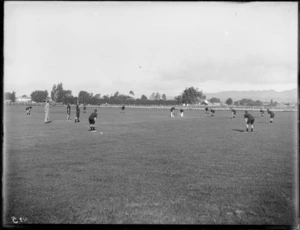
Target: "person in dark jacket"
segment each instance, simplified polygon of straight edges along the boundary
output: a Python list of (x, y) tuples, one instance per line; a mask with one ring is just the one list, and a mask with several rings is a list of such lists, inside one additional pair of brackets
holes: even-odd
[(236, 110), (232, 108), (231, 107), (232, 115), (232, 119), (235, 118), (236, 114)]
[(95, 123), (97, 119), (97, 110), (95, 109), (94, 111), (89, 117), (90, 131), (92, 132), (96, 132), (95, 127)]
[(79, 117), (80, 119), (80, 110), (78, 102), (76, 105), (76, 112), (75, 123), (78, 122), (80, 122)]
[(273, 123), (274, 116), (275, 116), (274, 112), (270, 111), (272, 110), (267, 109), (267, 113), (270, 114), (270, 123)]
[(246, 124), (246, 133), (248, 133), (249, 125), (251, 125), (251, 132), (253, 132), (254, 128), (254, 122), (255, 120), (253, 116), (246, 110), (244, 116)]
[(32, 107), (30, 106), (26, 108), (27, 116), (31, 116), (30, 112), (31, 112)]

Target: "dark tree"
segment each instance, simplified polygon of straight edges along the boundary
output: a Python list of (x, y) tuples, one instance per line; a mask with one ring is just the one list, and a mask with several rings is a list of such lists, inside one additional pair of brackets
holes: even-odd
[(95, 98), (101, 99), (101, 94), (97, 94), (96, 93)]
[(107, 100), (109, 99), (109, 95), (104, 95), (103, 98)]
[(56, 85), (54, 84), (51, 91), (51, 97), (52, 101), (56, 101), (56, 97), (55, 99), (56, 94), (55, 96), (56, 90)]
[(158, 91), (155, 95), (155, 100), (159, 100), (161, 97), (160, 93)]
[(157, 94), (153, 93), (150, 95), (150, 100), (155, 100), (155, 95)]
[(88, 92), (84, 91), (80, 91), (78, 97), (79, 103), (84, 103), (88, 104), (91, 98), (90, 94)]
[(73, 100), (74, 100), (71, 90), (64, 90), (63, 93), (63, 101), (61, 101), (65, 104), (69, 104), (67, 103), (73, 104)]
[(116, 94), (113, 95), (114, 98), (117, 98), (119, 96), (119, 92), (118, 91), (114, 93)]
[(37, 90), (31, 93), (31, 97), (32, 101), (39, 102), (43, 102), (47, 100), (48, 95), (48, 91), (47, 90), (43, 91)]
[(61, 103), (59, 102), (63, 102), (64, 96), (64, 91), (62, 83), (59, 83), (56, 88), (56, 96), (57, 94), (56, 98), (56, 102)]
[(11, 95), (11, 102), (15, 102), (16, 98), (16, 93), (13, 91)]
[(212, 97), (209, 101), (212, 103), (220, 103), (220, 99), (218, 98), (213, 97), (213, 99)]
[(5, 100), (11, 100), (11, 93), (10, 92), (6, 92), (4, 96)]
[(262, 106), (263, 104), (264, 103), (259, 100), (257, 100), (254, 102), (255, 106)]
[(144, 95), (142, 95), (141, 98), (141, 100), (147, 100), (147, 97)]
[(249, 106), (262, 106), (263, 104), (261, 101), (257, 100), (258, 101), (254, 101), (251, 99), (245, 99), (245, 98), (241, 100), (235, 102), (234, 105), (238, 105)]
[(200, 101), (206, 98), (206, 97), (203, 93), (203, 92), (198, 90), (197, 88), (191, 87), (190, 88), (186, 88), (181, 95), (182, 99), (182, 103), (194, 104), (197, 103), (202, 102)]
[(64, 97), (65, 93), (63, 88), (63, 84), (61, 83), (58, 84), (53, 86), (52, 88), (51, 95), (51, 99), (56, 102), (59, 103), (63, 102), (64, 101)]
[(182, 104), (183, 102), (182, 95), (180, 95), (174, 98), (174, 100), (175, 100), (177, 104)]
[(225, 103), (228, 105), (231, 105), (233, 102), (232, 98), (228, 98)]
[(162, 100), (165, 100), (163, 101), (167, 100), (166, 94), (162, 94)]

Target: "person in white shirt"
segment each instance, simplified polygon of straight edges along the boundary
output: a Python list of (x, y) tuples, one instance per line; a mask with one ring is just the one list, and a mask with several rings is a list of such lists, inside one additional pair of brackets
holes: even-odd
[(49, 101), (46, 101), (45, 108), (44, 106), (45, 116), (45, 124), (48, 123), (49, 123), (49, 113), (50, 107), (49, 109), (50, 105), (49, 107)]

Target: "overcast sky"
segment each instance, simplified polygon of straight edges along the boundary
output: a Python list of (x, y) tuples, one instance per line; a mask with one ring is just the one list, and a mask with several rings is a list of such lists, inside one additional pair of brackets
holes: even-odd
[(256, 2), (252, 3), (198, 2), (5, 2), (4, 27), (4, 92), (16, 91), (17, 96), (28, 95), (35, 90), (46, 90), (50, 93), (53, 85), (62, 82), (64, 89), (70, 89), (75, 97), (81, 89), (92, 93), (113, 94), (117, 91), (128, 95), (131, 89), (138, 98), (144, 93), (148, 98), (152, 92), (164, 93), (168, 96), (177, 96), (187, 87), (193, 86), (207, 93), (232, 90), (258, 90), (273, 89), (279, 91), (297, 88), (297, 12), (298, 2)]

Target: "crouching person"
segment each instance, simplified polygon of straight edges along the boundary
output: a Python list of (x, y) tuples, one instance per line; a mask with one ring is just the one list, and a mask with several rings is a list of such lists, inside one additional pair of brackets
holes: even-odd
[(251, 131), (252, 133), (254, 129), (254, 125), (253, 125), (255, 120), (253, 116), (246, 110), (244, 116), (246, 124), (246, 133), (248, 133), (249, 127), (250, 124), (251, 126)]
[(96, 132), (95, 127), (95, 123), (97, 119), (97, 110), (95, 109), (94, 111), (89, 117), (90, 131), (92, 132)]

